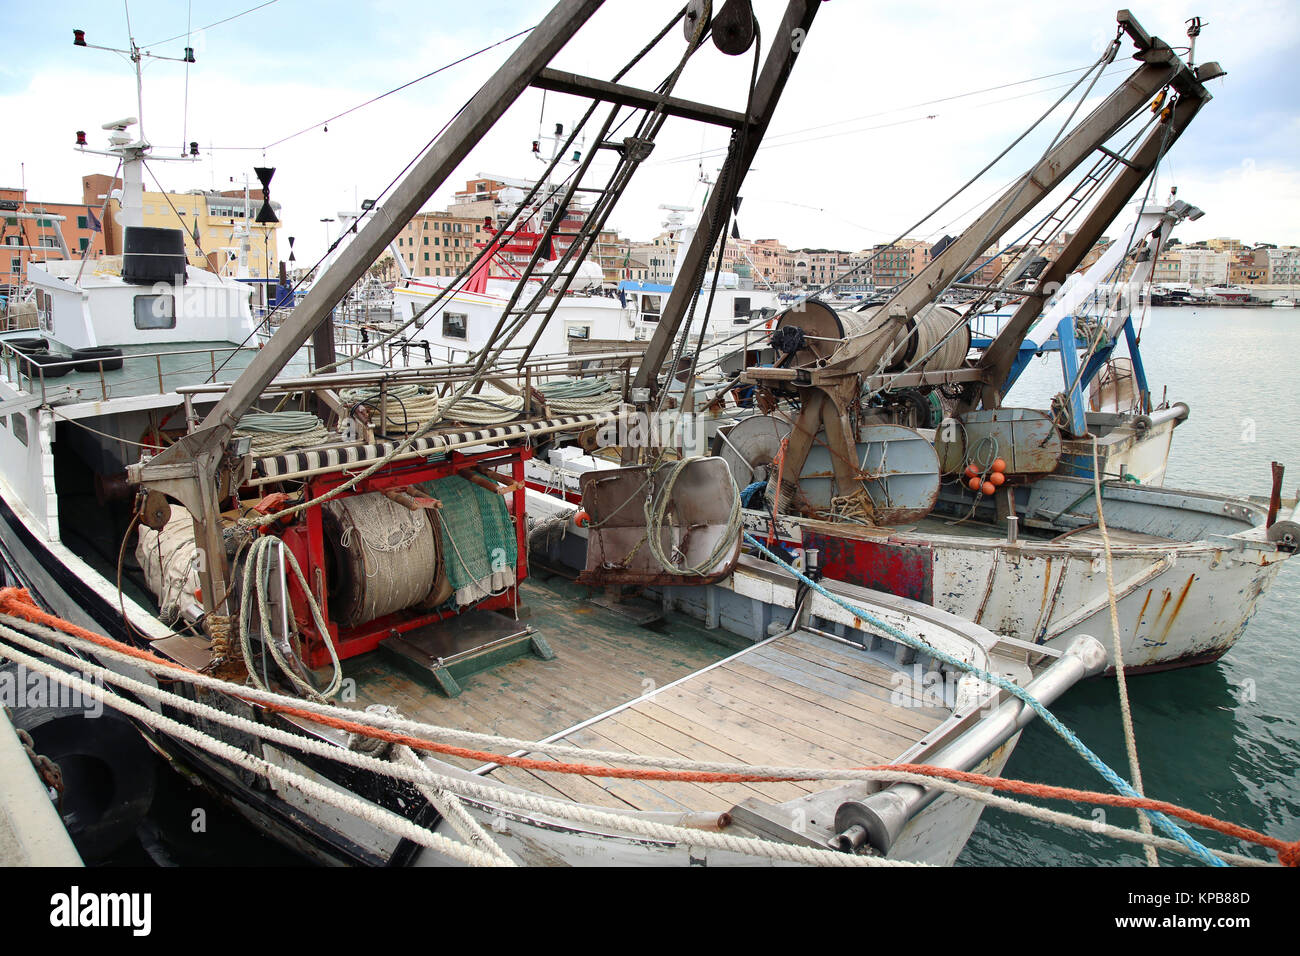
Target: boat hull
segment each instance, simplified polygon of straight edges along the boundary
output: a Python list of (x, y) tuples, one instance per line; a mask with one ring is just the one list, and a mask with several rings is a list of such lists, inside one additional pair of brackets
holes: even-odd
[[(355, 815), (321, 803), (294, 789), (280, 789), (247, 771), (172, 736), (138, 725), (159, 752), (251, 823), (256, 829), (312, 862), (328, 865), (441, 865), (454, 862), (447, 857), (404, 840)], [(635, 865), (639, 866), (766, 865), (776, 860), (642, 836), (618, 828), (586, 826), (486, 800), (465, 805), (517, 862), (536, 865)], [(57, 616), (125, 643), (137, 644), (124, 624), (113, 585), (60, 544), (35, 530), (0, 479), (0, 554), (9, 583), (27, 587), (40, 605)], [(372, 800), (454, 840), (456, 836), (409, 785), (312, 755), (293, 752), (202, 720), (202, 729), (276, 765), (304, 775), (331, 788)], [(946, 865), (954, 863), (977, 823), (983, 805), (945, 795), (920, 811), (909, 823), (888, 855), (891, 859)], [(999, 774), (1014, 748), (1018, 733), (986, 755), (974, 769), (980, 773)], [(144, 634), (156, 633), (160, 625), (129, 601), (125, 613)], [(425, 756), (425, 765), (439, 773), (466, 778), (466, 771)], [(253, 718), (252, 709), (231, 697), (219, 704)], [(664, 823), (677, 822), (659, 812), (635, 816)], [(279, 728), (302, 732), (301, 727), (264, 715)], [(515, 789), (482, 776), (474, 781), (503, 790)], [(144, 678), (144, 672), (131, 668), (130, 677)]]
[[(920, 601), (1009, 637), (1061, 650), (1082, 633), (1098, 638), (1107, 650), (1109, 673), (1115, 665), (1103, 545), (1098, 540), (1067, 536), (1057, 542), (1022, 538), (1015, 544), (993, 535), (900, 529), (879, 529), (784, 517), (773, 530), (769, 514), (748, 510), (744, 518), (751, 532), (763, 537), (775, 530), (775, 539), (793, 551), (818, 548), (822, 572), (831, 579)], [(1215, 662), (1236, 643), (1288, 555), (1268, 545), (1261, 527), (1234, 536), (1225, 514), (1223, 533), (1198, 540), (1133, 544), (1117, 531), (1111, 547), (1121, 651), (1126, 669), (1137, 674)], [(1251, 528), (1252, 509), (1233, 500), (1161, 489), (1126, 488), (1106, 492), (1125, 499), (1106, 504), (1107, 510), (1159, 496), (1177, 518), (1175, 505), (1235, 510), (1237, 529)], [(562, 541), (566, 563), (574, 560), (585, 544), (585, 529), (569, 527)], [(574, 506), (553, 497), (554, 511), (571, 510)], [(1072, 490), (1092, 483), (1060, 478)], [(530, 512), (539, 513), (538, 500), (547, 496), (532, 494)]]

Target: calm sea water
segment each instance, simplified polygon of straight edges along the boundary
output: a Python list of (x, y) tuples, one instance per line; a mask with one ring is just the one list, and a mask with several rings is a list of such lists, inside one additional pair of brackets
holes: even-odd
[[(1284, 567), (1237, 644), (1217, 663), (1172, 672), (1136, 676), (1129, 681), (1137, 745), (1147, 793), (1289, 840), (1300, 839), (1300, 560), (1291, 560)], [(1266, 495), (1271, 487), (1269, 463), (1277, 459), (1288, 466), (1283, 493), (1293, 496), (1300, 485), (1300, 409), (1293, 380), (1300, 343), (1300, 309), (1154, 308), (1145, 324), (1141, 348), (1154, 393), (1189, 404), (1191, 417), (1176, 430), (1165, 483), (1167, 487)], [(999, 811), (987, 810), (958, 862), (967, 865), (1036, 865), (1143, 864), (1142, 853), (1090, 834), (1060, 830)], [(1095, 679), (1071, 690), (1052, 710), (1113, 768), (1128, 777), (1115, 682)], [(1104, 791), (1109, 788), (1056, 734), (1037, 722), (1026, 729), (1004, 773), (1009, 777)], [(1014, 404), (1041, 408), (1061, 386), (1059, 365), (1034, 363), (1010, 395)], [(1213, 847), (1260, 853), (1211, 833), (1203, 841)], [(1134, 814), (1109, 810), (1109, 822), (1132, 826)], [(1190, 862), (1183, 856), (1163, 854), (1163, 864)]]

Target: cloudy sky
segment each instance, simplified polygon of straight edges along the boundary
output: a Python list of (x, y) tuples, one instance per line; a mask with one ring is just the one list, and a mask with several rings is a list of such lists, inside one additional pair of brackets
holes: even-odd
[[(133, 72), (122, 56), (72, 46), (72, 28), (85, 29), (89, 43), (123, 48), (129, 35), (151, 53), (180, 57), (191, 29), (196, 65), (154, 60), (145, 70), (144, 128), (156, 151), (152, 172), (170, 189), (230, 188), (259, 164), (277, 167), (272, 191), (302, 263), (323, 250), (327, 219), (382, 191), (517, 44), (515, 39), (326, 125), (321, 121), (538, 23), (551, 4), (526, 0), (462, 2), (275, 0), (241, 16), (259, 0), (62, 0), (53, 4), (0, 0), (10, 42), (0, 63), (0, 109), (8, 129), (0, 141), (0, 187), (25, 183), (32, 198), (78, 202), (81, 174), (113, 171), (113, 160), (78, 154), (71, 148), (77, 128), (102, 147), (102, 123), (137, 113)], [(1114, 34), (1116, 1), (949, 3), (830, 0), (817, 15), (764, 147), (746, 181), (740, 227), (746, 238), (777, 237), (790, 245), (856, 249), (890, 239), (929, 212), (1035, 120), (1101, 53)], [(1146, 28), (1176, 46), (1186, 46), (1184, 20), (1197, 14), (1207, 23), (1195, 50), (1197, 63), (1217, 59), (1229, 74), (1210, 83), (1214, 98), (1167, 158), (1158, 183), (1207, 210), (1205, 218), (1180, 228), (1184, 242), (1218, 236), (1300, 245), (1300, 107), (1294, 66), (1300, 58), (1300, 6), (1289, 0), (1149, 0), (1131, 6)], [(716, 174), (725, 137), (718, 131), (672, 120), (610, 222), (625, 235), (647, 239), (660, 230), (663, 203), (699, 206), (701, 173)], [(540, 125), (569, 124), (580, 114), (577, 100), (528, 90), (427, 206), (438, 209), (465, 180), (481, 172), (526, 177), (542, 169), (529, 150)], [(677, 6), (661, 0), (609, 0), (556, 61), (557, 67), (608, 78), (650, 38)], [(973, 187), (912, 234), (933, 238), (960, 227), (1040, 153), (1065, 117), (1072, 100)], [(708, 45), (690, 62), (676, 93), (742, 108), (751, 60), (725, 57)], [(684, 45), (676, 29), (662, 49), (629, 78), (650, 87), (670, 70)], [(1090, 103), (1114, 88), (1134, 65), (1129, 44), (1097, 85)], [(769, 44), (784, 3), (760, 0), (754, 4)], [(197, 164), (162, 162), (189, 139), (200, 142), (204, 158)]]

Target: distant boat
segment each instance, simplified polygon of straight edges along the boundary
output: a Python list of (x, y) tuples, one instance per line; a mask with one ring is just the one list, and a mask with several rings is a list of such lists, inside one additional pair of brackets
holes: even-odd
[(1288, 298), (1282, 298), (1271, 301), (1271, 307), (1276, 308), (1293, 308), (1296, 306), (1296, 302), (1292, 299)]

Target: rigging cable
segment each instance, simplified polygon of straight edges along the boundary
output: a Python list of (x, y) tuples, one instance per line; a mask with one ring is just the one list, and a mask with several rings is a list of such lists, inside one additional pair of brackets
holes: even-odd
[[(200, 28), (200, 33), (239, 18), (263, 8), (278, 2), (278, 0), (264, 0), (266, 1), (253, 7)], [(146, 45), (154, 47), (161, 46), (183, 37), (187, 37), (192, 33), (187, 22), (187, 32)]]
[[(921, 226), (970, 187), (1006, 156), (1051, 115), (1088, 77), (1091, 73), (1105, 66), (1110, 60), (1117, 46), (1113, 42), (1091, 68), (1083, 75), (1021, 134), (961, 186), (921, 219), (906, 229), (888, 245), (883, 247), (866, 260), (830, 282), (816, 289), (809, 297), (814, 296), (828, 289), (837, 286), (863, 269), (886, 251), (893, 248), (913, 231)], [(1093, 80), (1093, 86), (1100, 77), (1099, 73)], [(1022, 177), (1027, 183), (1028, 177)]]

